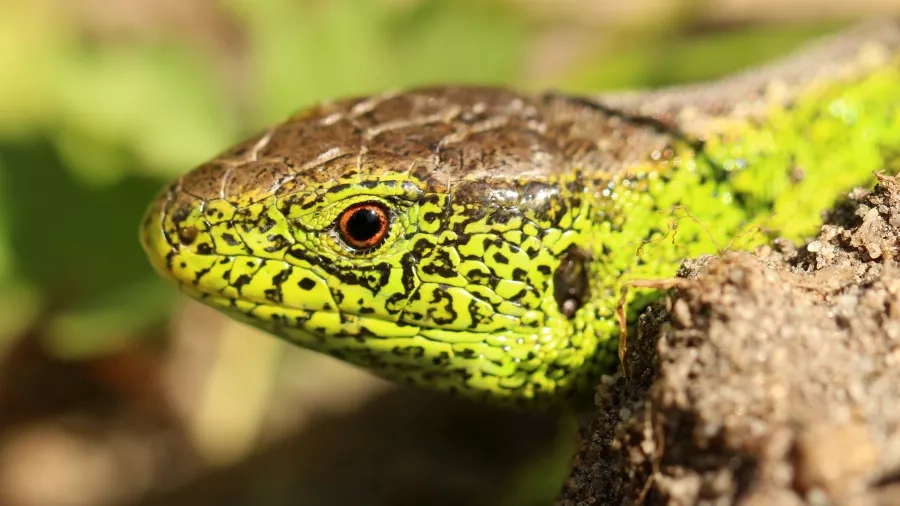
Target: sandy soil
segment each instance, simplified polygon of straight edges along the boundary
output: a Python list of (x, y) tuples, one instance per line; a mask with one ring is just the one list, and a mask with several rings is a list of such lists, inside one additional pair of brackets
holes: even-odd
[(630, 380), (599, 388), (596, 398), (598, 413), (586, 431), (586, 437), (558, 506), (608, 504), (883, 505), (900, 503), (900, 269), (895, 260), (900, 242), (900, 183), (894, 178), (883, 178), (872, 194), (859, 191), (829, 214), (817, 240), (800, 247), (781, 240), (754, 253), (728, 253), (687, 262), (679, 275), (685, 279), (664, 304), (650, 309), (643, 315), (638, 334), (629, 341)]

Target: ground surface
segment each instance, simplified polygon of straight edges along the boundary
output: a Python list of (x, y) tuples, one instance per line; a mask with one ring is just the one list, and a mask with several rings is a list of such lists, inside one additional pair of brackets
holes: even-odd
[(867, 505), (900, 504), (900, 268), (896, 261), (900, 239), (900, 186), (896, 179), (883, 178), (874, 193), (857, 192), (828, 216), (817, 240), (801, 247), (779, 241), (754, 253), (728, 253), (687, 263), (680, 274), (687, 280), (673, 290), (666, 305), (646, 312), (637, 335), (629, 339), (630, 381), (601, 387), (596, 396), (598, 411), (558, 506), (605, 504), (732, 504), (765, 505), (838, 504)]

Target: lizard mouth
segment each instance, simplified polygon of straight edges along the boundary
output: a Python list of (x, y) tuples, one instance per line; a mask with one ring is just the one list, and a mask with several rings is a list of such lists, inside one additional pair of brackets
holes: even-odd
[(214, 307), (246, 323), (293, 342), (320, 350), (327, 340), (346, 340), (360, 343), (371, 340), (394, 340), (415, 338), (422, 332), (421, 327), (392, 322), (374, 315), (356, 315), (343, 312), (335, 308), (326, 309), (291, 306), (264, 301), (242, 298), (231, 298), (220, 293), (209, 292), (181, 283), (181, 289), (204, 304)]

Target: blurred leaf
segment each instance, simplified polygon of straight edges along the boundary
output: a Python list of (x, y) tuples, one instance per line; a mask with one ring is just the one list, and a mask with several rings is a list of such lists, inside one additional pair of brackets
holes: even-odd
[(525, 22), (497, 2), (430, 0), (418, 3), (405, 12), (373, 0), (351, 0), (327, 3), (285, 3), (280, 1), (254, 2), (252, 10), (247, 0), (222, 0), (246, 24), (256, 82), (260, 125), (279, 120), (308, 104), (326, 99), (364, 94), (429, 82), (451, 81), (509, 82), (515, 79), (526, 35)]
[(378, 33), (381, 13), (374, 3), (366, 1), (342, 2), (305, 4), (275, 0), (249, 3), (245, 0), (223, 0), (244, 27), (250, 50), (251, 78), (254, 83), (256, 109), (255, 124), (259, 126), (284, 119), (286, 115), (311, 102), (341, 95), (371, 91), (383, 86), (388, 70), (379, 67), (380, 42)]
[[(54, 89), (61, 128), (57, 137), (66, 163), (87, 182), (112, 182), (129, 172), (145, 169), (152, 173), (172, 176), (185, 171), (219, 152), (236, 137), (235, 120), (228, 115), (229, 107), (215, 80), (212, 65), (195, 56), (186, 47), (159, 45), (108, 45), (89, 50), (73, 48), (64, 65), (58, 66)], [(129, 165), (121, 153), (135, 156), (142, 163)]]
[[(36, 142), (31, 144), (0, 145), (0, 165), (3, 169), (3, 184), (0, 188), (0, 216), (11, 217), (7, 224), (8, 249), (13, 254), (15, 275), (40, 288), (44, 296), (46, 309), (52, 313), (101, 306), (138, 286), (147, 286), (148, 279), (161, 283), (145, 259), (137, 237), (138, 226), (146, 206), (161, 186), (155, 180), (130, 176), (108, 186), (94, 187), (82, 185), (65, 166), (49, 142)], [(149, 299), (142, 303), (132, 298), (136, 308), (158, 318), (161, 314), (159, 304)], [(143, 320), (130, 322), (119, 330), (140, 328)]]
[(40, 303), (40, 292), (32, 285), (14, 277), (0, 278), (0, 357), (4, 354), (8, 346), (16, 340), (29, 326), (33, 325), (39, 313)]
[(45, 338), (47, 347), (56, 356), (67, 359), (76, 359), (104, 354), (128, 344), (135, 331), (147, 328), (159, 321), (160, 316), (171, 312), (173, 305), (173, 287), (157, 278), (148, 278), (141, 281), (125, 285), (101, 297), (93, 298), (88, 306), (68, 311), (63, 311), (48, 322)]
[[(22, 280), (16, 271), (15, 257), (9, 243), (8, 215), (0, 212), (0, 355), (2, 355), (8, 345), (34, 321), (39, 306), (40, 294), (32, 285)], [(4, 168), (0, 159), (0, 195), (6, 183), (4, 176)]]
[(806, 26), (801, 25), (754, 27), (719, 33), (662, 40), (649, 37), (630, 42), (624, 50), (617, 45), (615, 52), (604, 51), (594, 62), (583, 62), (560, 80), (566, 89), (588, 93), (599, 90), (642, 87), (656, 87), (712, 79), (772, 59), (793, 49), (813, 38), (834, 30), (835, 23), (819, 23)]
[(424, 84), (447, 83), (509, 84), (523, 86), (515, 81), (521, 76), (522, 65), (530, 34), (527, 18), (520, 12), (512, 10), (504, 3), (492, 1), (469, 1), (426, 1), (405, 16), (399, 16), (391, 22), (390, 52), (385, 58), (394, 63), (399, 84), (404, 86)]
[[(8, 240), (8, 225), (9, 215), (5, 213), (0, 212), (0, 280), (4, 280), (12, 278), (15, 273), (14, 258)], [(2, 194), (5, 187), (8, 183), (5, 180), (4, 174), (5, 170), (2, 159), (0, 159), (0, 194)], [(0, 292), (2, 292), (2, 288), (5, 284), (0, 284)]]
[(0, 72), (4, 77), (0, 82), (0, 137), (20, 137), (31, 133), (41, 126), (52, 116), (53, 110), (50, 89), (54, 74), (54, 68), (59, 62), (68, 28), (46, 2), (0, 2)]

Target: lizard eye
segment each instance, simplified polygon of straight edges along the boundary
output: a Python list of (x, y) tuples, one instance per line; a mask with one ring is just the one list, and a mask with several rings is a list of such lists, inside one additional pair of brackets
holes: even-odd
[(386, 237), (389, 226), (389, 219), (387, 211), (381, 203), (364, 202), (353, 205), (344, 210), (338, 219), (338, 231), (343, 242), (355, 250), (367, 250), (379, 245)]

